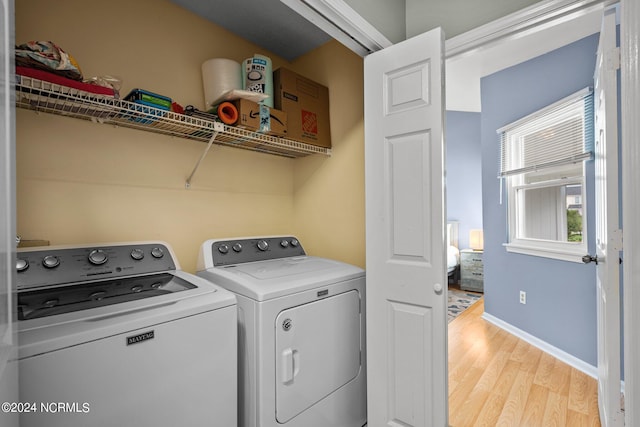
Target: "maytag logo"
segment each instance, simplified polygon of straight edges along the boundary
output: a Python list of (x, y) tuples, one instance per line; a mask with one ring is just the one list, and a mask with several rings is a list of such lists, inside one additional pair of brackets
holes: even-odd
[(126, 338), (127, 344), (127, 346), (130, 345), (139, 343), (148, 340), (155, 338), (153, 329), (152, 331), (147, 332), (133, 336), (130, 336)]

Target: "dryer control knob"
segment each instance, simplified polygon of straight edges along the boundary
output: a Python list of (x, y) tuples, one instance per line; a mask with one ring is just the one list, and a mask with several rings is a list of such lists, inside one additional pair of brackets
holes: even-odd
[(235, 243), (232, 248), (233, 248), (234, 252), (238, 253), (242, 251), (242, 245), (239, 243)]
[(135, 260), (142, 260), (144, 257), (144, 252), (143, 250), (138, 248), (134, 248), (130, 253), (131, 258)]
[(293, 247), (297, 247), (299, 245), (299, 241), (295, 238), (291, 240), (291, 244)]
[(60, 261), (56, 256), (52, 255), (48, 255), (43, 258), (42, 263), (44, 267), (49, 269), (57, 267), (60, 263)]
[(96, 249), (98, 250), (95, 250), (91, 251), (88, 257), (89, 262), (94, 265), (101, 265), (107, 262), (108, 258), (107, 254), (102, 250)]
[(281, 247), (284, 248), (288, 247), (289, 246), (289, 242), (285, 239), (283, 239), (280, 243)]
[(160, 247), (156, 247), (151, 250), (151, 254), (153, 257), (158, 259), (163, 257), (164, 256), (164, 252)]
[(218, 251), (222, 254), (227, 254), (229, 251), (229, 246), (225, 244), (218, 246)]
[(260, 240), (259, 242), (258, 240), (257, 246), (260, 251), (265, 251), (267, 250), (269, 246), (267, 241), (265, 240)]
[(21, 272), (26, 270), (29, 268), (29, 264), (28, 260), (18, 258), (16, 264), (16, 268), (18, 272)]

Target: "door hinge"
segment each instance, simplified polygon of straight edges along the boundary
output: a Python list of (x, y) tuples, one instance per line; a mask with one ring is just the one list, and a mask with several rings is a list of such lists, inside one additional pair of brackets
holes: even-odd
[(623, 230), (621, 229), (614, 229), (610, 234), (608, 243), (614, 250), (621, 251), (623, 250)]
[(605, 57), (606, 65), (606, 69), (611, 71), (618, 70), (621, 66), (621, 54), (620, 47), (616, 47), (607, 52)]

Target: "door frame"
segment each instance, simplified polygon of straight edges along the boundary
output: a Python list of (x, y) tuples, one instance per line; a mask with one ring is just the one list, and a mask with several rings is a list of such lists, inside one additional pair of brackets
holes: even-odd
[[(15, 308), (17, 304), (15, 294), (15, 250), (16, 246), (15, 181), (15, 111), (14, 80), (14, 54), (12, 48), (15, 44), (14, 27), (14, 0), (0, 0), (0, 21), (2, 25), (0, 39), (0, 185), (0, 267), (0, 316), (0, 401), (18, 402), (18, 368), (16, 360), (18, 355), (17, 336), (17, 327), (15, 321)], [(0, 413), (0, 424), (4, 426), (15, 427), (19, 424), (18, 414), (4, 411)]]
[[(640, 290), (636, 288), (640, 280), (640, 228), (632, 214), (640, 209), (640, 189), (637, 185), (640, 179), (640, 148), (637, 143), (640, 139), (640, 126), (637, 120), (640, 114), (640, 71), (639, 58), (633, 55), (640, 47), (640, 3), (636, 0), (621, 0), (620, 18), (621, 72), (621, 121), (622, 141), (621, 145), (622, 167), (623, 226), (624, 258), (623, 280), (624, 302), (624, 361), (640, 361), (640, 330), (628, 326), (640, 323), (640, 313), (632, 309), (640, 306)], [(627, 426), (636, 425), (636, 420), (640, 423), (640, 366), (629, 363), (624, 366), (625, 392), (625, 422)]]
[(619, 2), (618, 0), (544, 0), (531, 6), (500, 18), (447, 40), (445, 44), (445, 55), (447, 59), (460, 54), (467, 54), (487, 46), (516, 38), (525, 33), (539, 31), (551, 25), (555, 25), (559, 22), (568, 21), (580, 16)]

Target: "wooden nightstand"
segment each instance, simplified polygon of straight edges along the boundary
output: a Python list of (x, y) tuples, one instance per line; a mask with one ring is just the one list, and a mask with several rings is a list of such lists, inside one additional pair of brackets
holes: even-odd
[(469, 249), (460, 250), (460, 267), (461, 275), (460, 288), (464, 290), (483, 292), (484, 288), (483, 281), (484, 276), (483, 271), (483, 251), (476, 251)]

